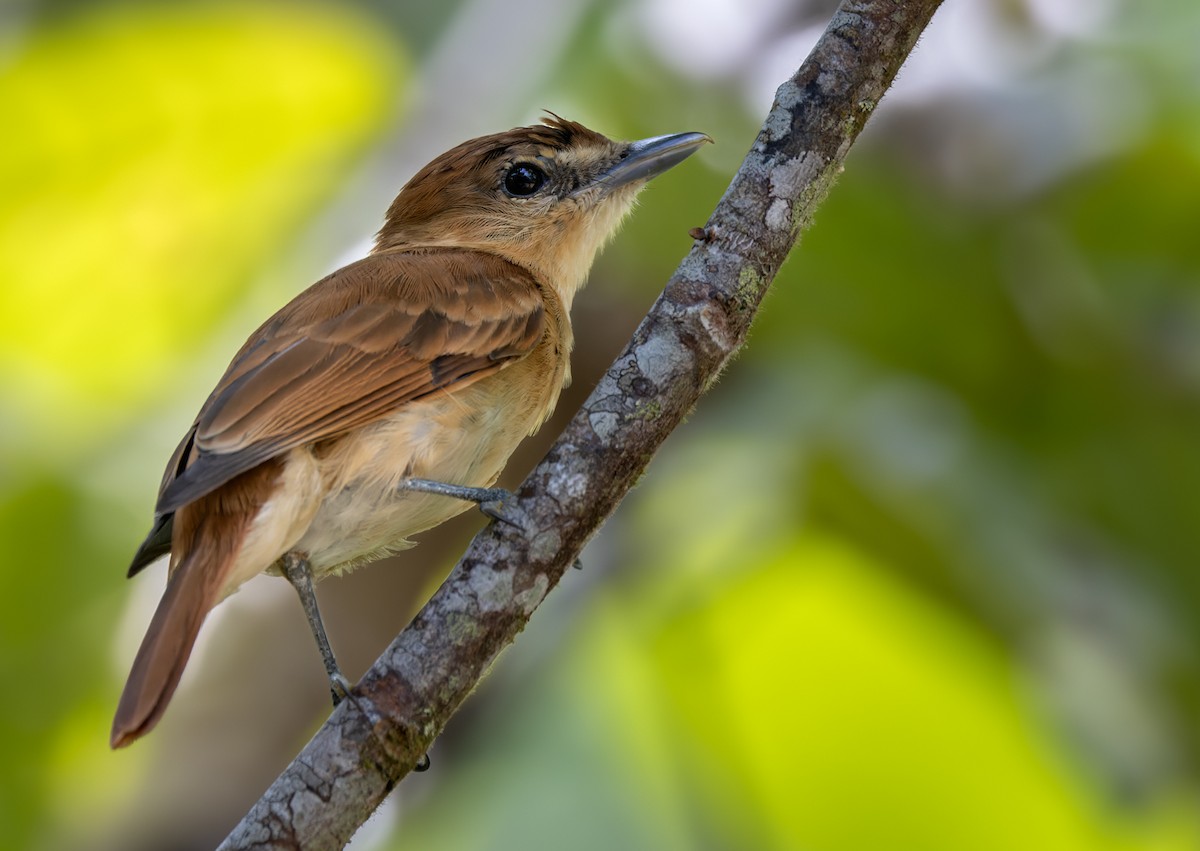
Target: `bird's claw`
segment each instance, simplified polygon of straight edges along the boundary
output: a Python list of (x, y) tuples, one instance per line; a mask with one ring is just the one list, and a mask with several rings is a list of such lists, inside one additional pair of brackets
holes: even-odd
[(358, 705), (357, 701), (352, 694), (352, 687), (348, 680), (339, 672), (329, 675), (330, 688), (333, 704), (335, 708), (345, 699), (349, 698)]
[(512, 507), (516, 500), (515, 494), (502, 488), (492, 488), (491, 490), (497, 492), (495, 496), (478, 504), (479, 510), (486, 516), (495, 521), (509, 525), (519, 530), (523, 530), (523, 526), (517, 518), (519, 513), (513, 511)]

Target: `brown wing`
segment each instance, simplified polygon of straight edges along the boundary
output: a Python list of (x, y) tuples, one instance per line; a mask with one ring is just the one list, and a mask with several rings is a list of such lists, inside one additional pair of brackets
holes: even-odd
[(379, 419), (410, 400), (486, 375), (529, 353), (544, 334), (543, 300), (531, 274), (497, 256), (447, 249), (373, 255), (337, 271), (298, 296), (255, 332), (234, 359), (166, 469), (155, 514), (161, 518), (260, 463), (297, 446), (335, 436)]

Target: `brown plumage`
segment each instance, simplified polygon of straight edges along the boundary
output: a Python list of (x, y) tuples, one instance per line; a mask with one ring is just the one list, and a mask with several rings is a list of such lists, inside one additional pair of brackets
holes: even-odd
[(462, 512), (467, 502), (404, 488), (408, 477), (473, 486), (491, 486), (518, 443), (546, 420), (569, 374), (570, 304), (596, 253), (628, 210), (645, 181), (695, 151), (708, 137), (688, 133), (635, 143), (615, 142), (574, 122), (553, 118), (543, 126), (521, 128), (464, 143), (431, 162), (408, 182), (391, 207), (372, 254), (315, 283), (262, 325), (240, 349), (170, 461), (161, 484), (152, 530), (133, 559), (130, 576), (169, 551), (169, 583), (136, 657), (114, 719), (111, 744), (123, 747), (152, 729), (167, 708), (207, 612), (249, 578), (265, 570), (277, 572), (284, 554), (296, 554), (317, 578), (405, 548), (408, 537)]

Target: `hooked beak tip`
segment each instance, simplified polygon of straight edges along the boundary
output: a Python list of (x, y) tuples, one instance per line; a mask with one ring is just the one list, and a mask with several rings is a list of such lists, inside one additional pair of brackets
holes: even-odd
[(714, 141), (706, 133), (690, 132), (649, 138), (630, 143), (623, 158), (600, 175), (591, 185), (601, 185), (608, 191), (638, 181), (647, 181), (680, 163), (704, 145)]

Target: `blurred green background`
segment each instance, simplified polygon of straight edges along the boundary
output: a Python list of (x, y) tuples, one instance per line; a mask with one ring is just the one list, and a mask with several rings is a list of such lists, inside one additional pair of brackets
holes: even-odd
[[(407, 779), (354, 841), (354, 849), (1019, 849), (1157, 851), (1200, 848), (1200, 6), (1190, 0), (947, 0), (766, 303), (747, 350), (668, 444), (643, 481), (432, 750), (433, 770)], [(125, 752), (107, 751), (108, 722), (135, 648), (163, 585), (162, 566), (126, 583), (127, 560), (147, 528), (162, 465), (234, 350), (264, 317), (324, 273), (364, 252), (390, 198), (419, 165), (465, 138), (533, 121), (547, 108), (621, 138), (703, 129), (719, 143), (656, 182), (576, 303), (576, 382), (553, 423), (514, 460), (506, 481), (518, 482), (627, 338), (728, 183), (780, 83), (799, 63), (832, 13), (833, 3), (735, 0), (381, 2), (116, 4), (59, 1), (0, 6), (0, 542), (0, 754), (0, 847), (19, 849), (205, 849), (217, 843), (328, 713), (322, 670), (290, 588), (271, 578), (256, 579), (212, 615), (172, 708), (154, 734)], [(358, 677), (433, 588), (482, 521), (470, 514), (429, 535), (417, 550), (320, 587), (333, 641), (348, 673)]]

